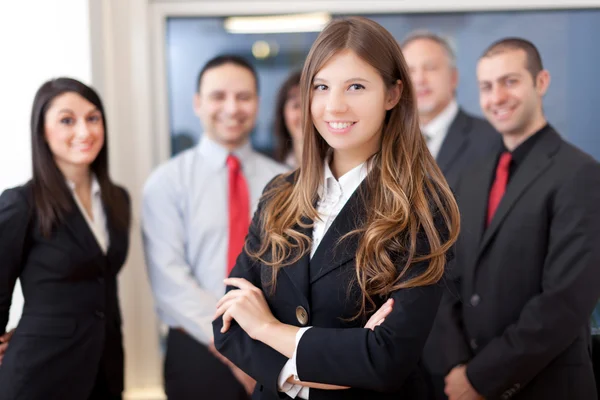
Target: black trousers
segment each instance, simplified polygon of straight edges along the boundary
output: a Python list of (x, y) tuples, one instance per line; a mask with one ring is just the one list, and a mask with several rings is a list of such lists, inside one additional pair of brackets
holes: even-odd
[(95, 384), (91, 394), (88, 398), (88, 400), (122, 400), (122, 395), (120, 394), (111, 393), (109, 389), (108, 382), (105, 373), (100, 369), (97, 375)]
[(170, 329), (168, 335), (164, 371), (165, 390), (168, 400), (248, 400), (249, 398), (243, 387), (232, 374), (228, 366), (212, 355), (206, 346), (200, 343), (184, 332), (176, 329)]

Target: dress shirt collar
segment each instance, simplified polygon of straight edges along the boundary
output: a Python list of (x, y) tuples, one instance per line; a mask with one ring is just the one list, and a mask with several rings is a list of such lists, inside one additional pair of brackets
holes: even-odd
[[(96, 175), (92, 173), (91, 176), (91, 196), (94, 197), (99, 196), (101, 193), (101, 189), (98, 181)], [(76, 187), (75, 183), (67, 179), (65, 179), (68, 186), (72, 193), (74, 193)]]
[[(511, 153), (512, 157), (512, 163), (518, 165), (522, 163), (528, 154), (534, 146), (536, 142), (543, 134), (551, 129), (550, 125), (547, 122), (541, 129), (537, 131), (514, 149)], [(502, 148), (503, 152), (508, 150), (503, 143)]]
[(429, 137), (429, 141), (436, 140), (443, 141), (443, 139), (446, 135), (450, 126), (458, 113), (459, 109), (457, 102), (453, 99), (446, 107), (443, 111), (422, 127), (423, 132)]
[[(228, 156), (231, 152), (220, 144), (213, 140), (205, 132), (201, 138), (198, 146), (198, 150), (202, 156), (215, 171), (226, 167), (226, 161)], [(254, 154), (254, 152), (248, 139), (244, 144), (236, 149), (232, 152), (240, 161), (242, 170), (246, 173), (250, 172), (249, 170), (252, 166), (251, 160)]]
[(337, 187), (341, 190), (342, 194), (345, 198), (349, 198), (352, 193), (353, 193), (366, 177), (368, 172), (368, 166), (366, 161), (362, 163), (346, 173), (337, 180), (336, 179), (331, 170), (329, 165), (331, 157), (329, 155), (324, 162), (324, 176), (323, 183), (320, 185), (318, 194), (320, 199), (325, 199), (329, 193)]

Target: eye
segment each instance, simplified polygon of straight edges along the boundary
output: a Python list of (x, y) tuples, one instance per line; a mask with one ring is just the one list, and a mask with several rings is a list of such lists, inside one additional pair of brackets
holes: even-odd
[(359, 84), (351, 84), (348, 89), (352, 91), (355, 91), (360, 90), (366, 88), (363, 85)]
[(318, 84), (313, 87), (314, 90), (319, 91), (323, 91), (327, 89), (327, 86), (323, 84)]
[(249, 101), (253, 99), (253, 95), (249, 93), (242, 93), (237, 96), (237, 99), (240, 101)]
[(214, 101), (221, 101), (225, 99), (225, 95), (222, 93), (214, 93), (210, 95), (209, 98)]
[(101, 117), (98, 115), (93, 115), (88, 117), (88, 122), (95, 123), (97, 123), (101, 121)]
[(74, 119), (70, 117), (65, 117), (60, 120), (61, 125), (62, 124), (67, 125), (72, 125), (74, 123)]
[(506, 81), (506, 85), (509, 86), (513, 86), (517, 84), (519, 82), (515, 79), (509, 79)]

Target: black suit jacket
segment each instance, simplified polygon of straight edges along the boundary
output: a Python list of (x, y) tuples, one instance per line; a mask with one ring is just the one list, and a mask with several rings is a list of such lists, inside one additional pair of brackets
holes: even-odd
[[(450, 126), (436, 160), (446, 179), (451, 188), (455, 188), (463, 172), (467, 170), (469, 166), (476, 164), (487, 157), (495, 158), (495, 152), (501, 144), (501, 136), (487, 121), (472, 116), (459, 109), (458, 113)], [(445, 368), (442, 355), (443, 351), (443, 340), (444, 332), (437, 317), (424, 349), (423, 359), (427, 370), (439, 380), (438, 385), (444, 385), (440, 378), (445, 372)], [(449, 280), (447, 288), (451, 293), (456, 293), (455, 284)], [(443, 396), (438, 392), (438, 397)]]
[(455, 297), (445, 297), (440, 318), (445, 329), (447, 370), (460, 363), (467, 363), (467, 375), (475, 389), (487, 399), (597, 399), (590, 357), (590, 336), (589, 319), (600, 293), (600, 165), (589, 156), (562, 140), (553, 129), (548, 129), (538, 138), (527, 156), (512, 176), (505, 193), (489, 227), (484, 229), (487, 208), (488, 192), (496, 169), (496, 159), (491, 159), (463, 176), (456, 191), (462, 215), (461, 235), (456, 247), (455, 271), (460, 277), (461, 301)]
[(474, 117), (459, 109), (458, 113), (449, 128), (448, 132), (436, 157), (436, 162), (444, 174), (449, 185), (454, 188), (458, 182), (462, 173), (470, 166), (487, 156), (500, 144), (501, 139), (500, 135), (486, 120)]
[[(303, 335), (297, 350), (297, 366), (299, 378), (304, 381), (324, 383), (352, 387), (347, 390), (310, 390), (310, 399), (427, 399), (429, 389), (425, 381), (420, 360), (423, 346), (431, 327), (441, 296), (441, 284), (395, 291), (391, 295), (395, 300), (395, 306), (382, 325), (373, 331), (363, 328), (366, 319), (347, 321), (358, 311), (360, 291), (356, 283), (352, 284), (355, 273), (355, 256), (358, 244), (358, 236), (352, 236), (336, 246), (339, 238), (360, 224), (365, 214), (365, 203), (360, 193), (365, 187), (366, 180), (358, 188), (335, 219), (311, 260), (307, 253), (296, 263), (282, 268), (278, 276), (275, 290), (272, 294), (268, 285), (271, 274), (270, 268), (250, 258), (245, 251), (240, 255), (231, 276), (243, 277), (262, 289), (275, 317), (285, 324), (301, 326), (297, 317), (297, 308), (302, 306), (309, 316), (307, 326), (313, 326)], [(226, 334), (220, 333), (222, 317), (213, 322), (216, 348), (224, 355), (258, 382), (252, 398), (265, 400), (288, 397), (277, 390), (277, 379), (288, 358), (264, 344), (253, 340), (235, 322)], [(252, 222), (246, 245), (251, 249), (258, 248), (260, 235), (261, 203)], [(428, 251), (428, 243), (424, 237), (419, 242), (418, 252)], [(415, 273), (422, 271), (427, 265), (417, 264), (410, 268)], [(376, 299), (378, 307), (387, 299)], [(312, 228), (303, 230), (310, 238)], [(399, 257), (398, 266), (403, 265)]]
[(106, 255), (102, 252), (79, 209), (73, 200), (72, 211), (47, 239), (41, 235), (33, 208), (31, 184), (4, 191), (0, 199), (0, 333), (6, 329), (11, 298), (16, 279), (20, 278), (25, 302), (22, 317), (10, 342), (0, 369), (0, 400), (31, 399), (82, 400), (88, 398), (98, 375), (103, 376), (110, 391), (117, 396), (123, 389), (123, 355), (120, 312), (117, 294), (117, 274), (124, 263), (128, 247), (128, 232), (122, 232), (108, 225), (110, 245)]

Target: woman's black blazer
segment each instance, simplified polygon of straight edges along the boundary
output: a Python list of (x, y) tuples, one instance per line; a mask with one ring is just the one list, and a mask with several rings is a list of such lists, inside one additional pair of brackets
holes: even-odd
[(33, 209), (32, 186), (28, 184), (7, 190), (0, 197), (0, 332), (4, 332), (7, 324), (12, 294), (16, 279), (20, 279), (25, 302), (22, 316), (11, 340), (0, 368), (0, 400), (84, 400), (88, 398), (97, 378), (102, 379), (110, 392), (118, 396), (123, 390), (123, 354), (120, 311), (117, 293), (117, 275), (124, 263), (128, 248), (128, 232), (116, 229), (108, 223), (110, 245), (107, 254), (103, 253), (75, 202), (62, 224), (57, 225), (49, 238), (43, 237), (38, 229), (37, 218)]
[[(310, 399), (402, 399), (419, 400), (429, 398), (429, 385), (422, 370), (421, 355), (439, 305), (443, 282), (434, 285), (394, 291), (390, 296), (396, 301), (393, 310), (383, 323), (373, 331), (363, 328), (367, 318), (351, 319), (359, 309), (360, 292), (355, 281), (355, 257), (359, 239), (354, 235), (337, 244), (341, 236), (359, 226), (365, 217), (365, 180), (350, 198), (326, 233), (311, 260), (306, 254), (297, 263), (282, 268), (278, 275), (275, 289), (272, 294), (268, 285), (272, 269), (250, 258), (246, 251), (240, 255), (231, 276), (245, 278), (263, 290), (274, 316), (283, 323), (298, 326), (313, 326), (302, 337), (297, 350), (298, 377), (303, 381), (349, 386), (353, 389), (333, 391), (310, 389)], [(278, 376), (288, 358), (262, 343), (251, 339), (235, 322), (226, 334), (220, 333), (222, 317), (213, 322), (216, 348), (236, 365), (257, 380), (253, 399), (268, 400), (287, 397), (276, 389)], [(251, 225), (247, 241), (248, 249), (256, 249), (259, 244), (262, 204), (260, 204)], [(419, 234), (417, 252), (426, 252), (429, 247), (426, 238)], [(426, 266), (421, 263), (411, 267), (411, 274), (422, 272)], [(399, 254), (396, 258), (398, 267), (403, 266), (403, 257)], [(387, 299), (376, 299), (377, 308)], [(436, 220), (442, 230), (442, 218)], [(311, 228), (303, 231), (311, 237)]]

